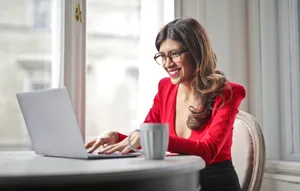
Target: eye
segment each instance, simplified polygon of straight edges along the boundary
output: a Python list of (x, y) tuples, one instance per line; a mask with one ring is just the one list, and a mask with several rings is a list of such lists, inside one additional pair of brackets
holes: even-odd
[(174, 52), (170, 52), (170, 56), (171, 58), (175, 58), (180, 56), (180, 52), (176, 51), (172, 51)]
[(161, 53), (156, 53), (158, 54), (155, 54), (154, 58), (156, 59), (157, 58), (164, 58), (165, 56), (165, 55)]

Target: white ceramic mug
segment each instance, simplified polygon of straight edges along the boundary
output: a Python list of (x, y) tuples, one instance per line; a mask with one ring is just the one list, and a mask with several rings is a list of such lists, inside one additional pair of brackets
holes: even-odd
[[(169, 137), (169, 128), (168, 124), (154, 123), (145, 123), (141, 124), (140, 129), (134, 130), (128, 137), (128, 142), (131, 149), (137, 152), (139, 152), (143, 154), (145, 159), (148, 160), (163, 160), (168, 147)], [(142, 150), (135, 149), (131, 144), (131, 141), (130, 143), (132, 133), (139, 131), (140, 133), (140, 142)]]

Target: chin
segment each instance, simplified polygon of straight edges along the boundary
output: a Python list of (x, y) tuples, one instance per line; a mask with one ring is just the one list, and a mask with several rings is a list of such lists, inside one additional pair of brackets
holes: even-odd
[(181, 83), (182, 82), (181, 78), (172, 78), (170, 77), (171, 82), (175, 85), (177, 85)]

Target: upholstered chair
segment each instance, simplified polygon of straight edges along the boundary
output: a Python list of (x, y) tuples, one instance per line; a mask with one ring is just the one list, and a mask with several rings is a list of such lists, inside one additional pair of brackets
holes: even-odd
[(264, 137), (260, 126), (254, 117), (248, 113), (243, 111), (240, 111), (237, 116), (234, 123), (233, 137), (232, 154), (232, 160), (239, 178), (240, 183), (243, 191), (259, 191), (261, 186), (264, 172), (266, 152), (265, 147)]

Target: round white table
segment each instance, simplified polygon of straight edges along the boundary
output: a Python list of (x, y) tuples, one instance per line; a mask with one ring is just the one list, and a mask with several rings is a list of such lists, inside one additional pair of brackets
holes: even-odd
[(201, 157), (193, 156), (169, 156), (162, 160), (146, 160), (142, 158), (94, 159), (96, 160), (88, 160), (61, 158), (40, 156), (31, 151), (26, 151), (8, 152), (4, 151), (0, 153), (0, 190), (7, 190), (12, 189), (17, 190), (48, 189), (55, 190), (59, 188), (66, 190), (74, 190), (74, 188), (85, 190), (91, 189), (104, 190), (125, 190), (162, 191), (166, 190), (171, 191), (194, 191), (199, 190), (199, 171), (204, 168), (205, 164)]

